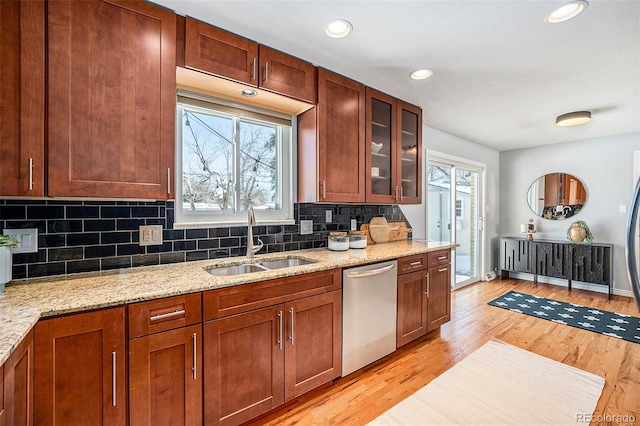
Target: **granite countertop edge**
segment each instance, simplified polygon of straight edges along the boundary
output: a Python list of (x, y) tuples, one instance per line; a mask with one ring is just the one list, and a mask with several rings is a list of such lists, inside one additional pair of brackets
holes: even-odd
[(97, 273), (85, 273), (34, 279), (16, 280), (8, 284), (0, 297), (0, 365), (2, 365), (40, 319), (54, 316), (117, 306), (167, 297), (204, 291), (339, 268), (345, 268), (439, 250), (456, 248), (457, 244), (444, 241), (408, 240), (396, 242), (369, 245), (364, 249), (353, 249), (345, 251), (331, 251), (325, 248), (256, 255), (253, 262), (295, 257), (317, 261), (311, 264), (219, 278), (210, 274), (206, 270), (213, 267), (247, 263), (251, 261), (245, 257), (206, 260), (114, 270)]

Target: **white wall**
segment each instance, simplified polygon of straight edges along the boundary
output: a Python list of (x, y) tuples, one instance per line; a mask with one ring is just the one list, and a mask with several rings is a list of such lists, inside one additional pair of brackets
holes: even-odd
[[(484, 193), (485, 221), (484, 256), (484, 272), (494, 269), (493, 264), (494, 252), (499, 248), (499, 241), (498, 186), (500, 169), (499, 164), (500, 157), (498, 152), (489, 148), (427, 126), (423, 126), (423, 150), (432, 151), (476, 162), (482, 163), (486, 165)], [(402, 205), (401, 209), (411, 224), (414, 238), (426, 238), (426, 211), (427, 190), (425, 182), (423, 182), (423, 203), (419, 205)], [(425, 154), (423, 163), (423, 177), (426, 177), (426, 165), (427, 161)]]
[[(518, 150), (500, 152), (500, 220), (499, 234), (505, 236), (517, 234), (521, 223), (526, 223), (529, 218), (534, 218), (537, 232), (533, 238), (565, 240), (567, 228), (575, 220), (583, 220), (588, 224), (597, 242), (614, 244), (614, 293), (631, 296), (624, 258), (626, 225), (629, 213), (619, 213), (619, 209), (623, 204), (628, 212), (634, 186), (634, 175), (633, 168), (634, 150), (640, 149), (640, 132), (626, 134)], [(553, 172), (567, 172), (580, 179), (586, 187), (587, 199), (582, 211), (575, 216), (563, 221), (546, 220), (535, 216), (528, 206), (526, 197), (527, 191), (532, 182), (541, 176)]]

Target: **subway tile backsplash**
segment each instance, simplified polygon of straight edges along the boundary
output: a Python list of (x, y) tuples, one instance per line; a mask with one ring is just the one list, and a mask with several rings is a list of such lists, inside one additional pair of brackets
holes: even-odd
[[(13, 278), (18, 279), (135, 267), (246, 255), (246, 226), (242, 226), (202, 229), (173, 229), (174, 201), (145, 202), (31, 200), (10, 199), (0, 201), (0, 229), (38, 228), (38, 253), (13, 254)], [(270, 253), (294, 250), (325, 247), (328, 233), (337, 230), (349, 231), (351, 219), (356, 219), (358, 227), (376, 216), (384, 216), (391, 222), (407, 221), (398, 205), (336, 205), (303, 203), (294, 205), (295, 225), (254, 226), (254, 235), (262, 240), (265, 246), (260, 253)], [(138, 228), (142, 225), (163, 225), (163, 245), (140, 247)], [(314, 220), (313, 235), (299, 235), (299, 220)], [(332, 211), (332, 221), (326, 223), (326, 210)]]

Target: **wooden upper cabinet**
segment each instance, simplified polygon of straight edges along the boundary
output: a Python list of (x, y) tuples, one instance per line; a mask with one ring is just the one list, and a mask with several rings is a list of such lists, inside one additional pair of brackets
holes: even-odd
[(317, 74), (316, 67), (307, 62), (262, 45), (259, 48), (260, 74), (260, 87), (280, 94), (288, 96), (314, 104), (317, 102)]
[[(317, 82), (316, 69), (312, 64), (227, 31), (187, 17), (184, 20), (184, 55), (178, 54), (178, 65), (235, 81), (307, 102), (315, 104), (317, 97)], [(182, 22), (179, 16), (178, 21), (180, 31), (182, 31)], [(181, 44), (181, 33), (178, 38)]]
[(176, 26), (175, 13), (143, 1), (99, 0), (75, 1), (48, 1), (48, 152), (48, 195), (158, 199), (173, 198), (172, 171), (174, 162)]
[(366, 171), (366, 201), (379, 203), (420, 204), (422, 199), (421, 171), (422, 159), (422, 131), (422, 112), (420, 108), (373, 89), (366, 87), (366, 141), (365, 145), (367, 162)]
[(44, 195), (44, 146), (45, 52), (45, 22), (44, 1), (0, 1), (0, 31), (2, 38), (0, 45), (0, 112), (0, 192), (0, 196), (29, 196), (38, 197)]
[(205, 72), (245, 83), (257, 87), (258, 83), (258, 44), (253, 41), (188, 17), (186, 17), (185, 28), (185, 67)]
[(365, 88), (362, 84), (342, 76), (320, 68), (318, 72), (318, 103), (316, 107), (298, 116), (298, 202), (330, 202), (361, 203), (365, 201)]

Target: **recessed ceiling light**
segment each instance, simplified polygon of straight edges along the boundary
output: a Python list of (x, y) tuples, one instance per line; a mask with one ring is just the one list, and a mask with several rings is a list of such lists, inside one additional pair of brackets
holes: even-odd
[(347, 20), (337, 19), (331, 21), (326, 24), (325, 28), (325, 32), (329, 37), (334, 38), (343, 38), (350, 34), (353, 28), (351, 24)]
[(258, 92), (252, 89), (242, 89), (238, 91), (242, 96), (251, 97), (257, 96)]
[(588, 2), (584, 0), (574, 0), (560, 7), (552, 12), (546, 16), (545, 21), (548, 23), (558, 23), (566, 21), (573, 18), (588, 8)]
[(579, 111), (577, 112), (573, 112), (561, 115), (557, 117), (555, 125), (561, 127), (565, 127), (578, 125), (586, 123), (591, 121), (591, 111)]
[(410, 77), (415, 80), (420, 80), (425, 79), (433, 75), (433, 71), (428, 69), (418, 69), (411, 72)]

